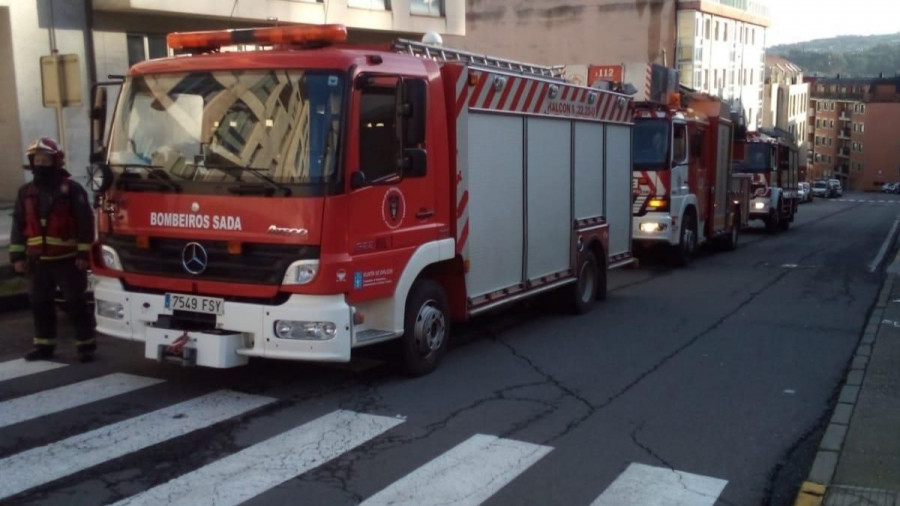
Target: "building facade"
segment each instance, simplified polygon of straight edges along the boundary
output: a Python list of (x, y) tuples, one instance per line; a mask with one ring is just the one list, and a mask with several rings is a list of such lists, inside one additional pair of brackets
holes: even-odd
[(763, 4), (750, 0), (678, 0), (678, 30), (677, 67), (682, 85), (721, 97), (731, 104), (733, 110), (742, 110), (749, 129), (753, 130), (763, 125), (762, 118), (765, 49), (766, 45), (766, 30), (770, 23), (770, 14)]
[(476, 52), (548, 65), (644, 65), (655, 62), (679, 70), (681, 85), (721, 96), (736, 109), (743, 108), (750, 127), (754, 128), (760, 123), (761, 113), (765, 35), (769, 22), (769, 11), (757, 0), (593, 0), (574, 5), (565, 0), (480, 0), (469, 2), (466, 14), (466, 36), (462, 38), (451, 37), (446, 43)]
[(811, 100), (809, 114), (809, 148), (810, 179), (837, 178), (852, 189), (867, 191), (878, 190), (884, 182), (900, 182), (900, 143), (896, 134), (900, 129), (900, 77), (890, 78), (838, 78), (806, 78), (810, 86)]
[(777, 128), (790, 133), (793, 137), (801, 155), (801, 178), (805, 177), (808, 146), (807, 138), (809, 106), (809, 84), (804, 82), (802, 70), (794, 64), (784, 59), (774, 55), (766, 55), (765, 74), (763, 89), (763, 103), (761, 124), (762, 128)]
[[(0, 56), (12, 63), (0, 77), (0, 99), (4, 105), (4, 114), (0, 115), (0, 158), (6, 162), (0, 166), (0, 202), (12, 200), (19, 185), (26, 180), (24, 148), (31, 139), (45, 135), (60, 137), (67, 151), (68, 167), (75, 176), (82, 177), (88, 164), (89, 138), (88, 106), (91, 83), (106, 80), (108, 75), (124, 75), (132, 64), (145, 60), (169, 55), (164, 36), (169, 32), (253, 27), (285, 23), (341, 23), (347, 25), (351, 42), (380, 43), (402, 36), (416, 37), (430, 31), (448, 35), (463, 35), (465, 31), (465, 0), (181, 0), (0, 0)], [(62, 54), (76, 54), (79, 60), (82, 102), (65, 108), (58, 120), (56, 110), (43, 107), (39, 58), (55, 50)]]

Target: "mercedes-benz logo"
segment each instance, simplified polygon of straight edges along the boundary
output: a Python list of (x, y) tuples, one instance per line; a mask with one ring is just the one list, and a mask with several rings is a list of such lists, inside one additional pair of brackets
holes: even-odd
[(207, 269), (208, 263), (208, 256), (207, 252), (203, 246), (196, 242), (189, 242), (184, 248), (182, 252), (182, 264), (186, 272), (195, 275), (201, 274)]

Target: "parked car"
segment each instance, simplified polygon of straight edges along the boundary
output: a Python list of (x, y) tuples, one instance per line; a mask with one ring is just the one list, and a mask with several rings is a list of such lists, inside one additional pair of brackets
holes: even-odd
[(827, 181), (821, 180), (817, 180), (812, 185), (812, 192), (813, 196), (821, 198), (831, 198), (832, 194), (832, 190), (829, 185)]
[(811, 202), (813, 198), (812, 191), (810, 183), (806, 182), (798, 182), (798, 194), (800, 202)]
[(894, 193), (894, 191), (898, 184), (894, 182), (887, 182), (882, 185), (880, 192), (885, 193)]
[(841, 197), (843, 193), (841, 182), (837, 179), (829, 179), (828, 182), (829, 185), (832, 189), (832, 197)]

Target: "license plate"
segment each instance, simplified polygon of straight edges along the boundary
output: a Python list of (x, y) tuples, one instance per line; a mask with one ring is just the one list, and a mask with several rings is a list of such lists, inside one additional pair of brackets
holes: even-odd
[(220, 315), (224, 314), (224, 299), (189, 295), (175, 294), (167, 293), (165, 296), (165, 306), (167, 309)]

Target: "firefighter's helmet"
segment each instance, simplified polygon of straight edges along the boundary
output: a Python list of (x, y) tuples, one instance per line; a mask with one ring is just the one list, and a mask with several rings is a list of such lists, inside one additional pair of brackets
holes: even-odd
[(30, 167), (34, 167), (34, 157), (37, 152), (43, 152), (53, 157), (54, 167), (62, 168), (65, 164), (65, 152), (57, 141), (48, 137), (43, 137), (32, 141), (26, 152)]

